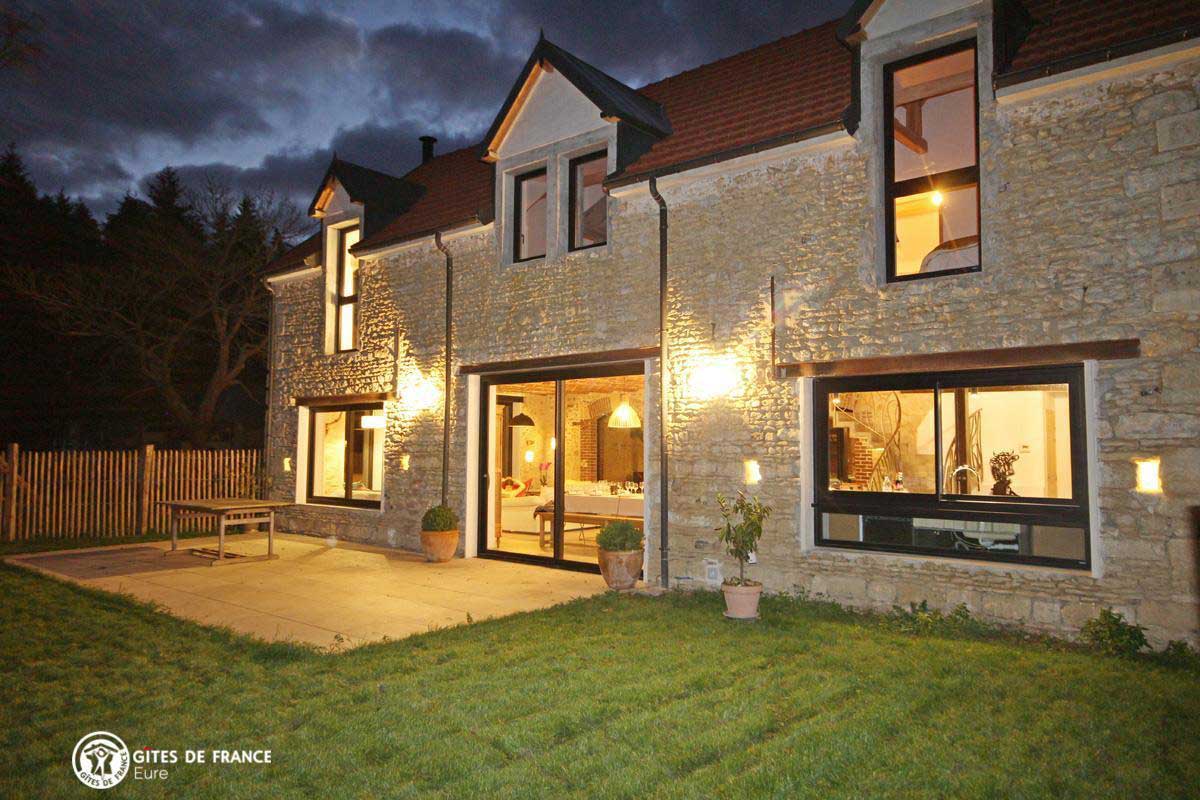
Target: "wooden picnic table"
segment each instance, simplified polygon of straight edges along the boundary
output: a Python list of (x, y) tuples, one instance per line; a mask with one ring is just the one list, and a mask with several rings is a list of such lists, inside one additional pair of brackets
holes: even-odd
[[(165, 501), (161, 503), (169, 509), (170, 519), (171, 549), (165, 556), (178, 552), (178, 539), (179, 523), (181, 519), (199, 516), (216, 516), (215, 530), (218, 537), (218, 546), (215, 551), (211, 548), (189, 548), (188, 552), (213, 559), (212, 565), (274, 559), (273, 540), (275, 525), (275, 513), (277, 509), (293, 505), (289, 502), (240, 498), (214, 498), (216, 499)], [(227, 528), (259, 524), (268, 523), (268, 549), (265, 555), (252, 556), (225, 552), (225, 534)]]

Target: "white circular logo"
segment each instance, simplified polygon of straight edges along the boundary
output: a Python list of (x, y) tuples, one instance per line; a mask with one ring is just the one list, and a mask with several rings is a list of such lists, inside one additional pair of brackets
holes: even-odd
[(72, 756), (72, 767), (79, 780), (86, 785), (98, 789), (106, 789), (117, 785), (125, 778), (130, 766), (130, 753), (124, 742), (117, 736), (109, 732), (97, 731), (89, 734), (80, 739), (75, 746)]

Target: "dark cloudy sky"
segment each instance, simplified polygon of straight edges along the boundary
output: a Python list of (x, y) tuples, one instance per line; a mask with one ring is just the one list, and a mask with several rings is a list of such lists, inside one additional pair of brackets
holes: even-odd
[(43, 0), (25, 5), (40, 17), (42, 56), (29, 67), (0, 71), (0, 142), (15, 141), (40, 189), (81, 196), (100, 213), (111, 209), (127, 190), (137, 191), (147, 176), (170, 163), (194, 184), (213, 179), (246, 191), (269, 190), (307, 201), (332, 153), (397, 175), (414, 166), (419, 156), (418, 134), (437, 135), (439, 152), (476, 141), (491, 121), (543, 27), (548, 38), (634, 87), (839, 16), (850, 0), (770, 0), (740, 3), (699, 0), (600, 3), (577, 0), (507, 0), (503, 2), (387, 2), (383, 0), (159, 0), (153, 1)]

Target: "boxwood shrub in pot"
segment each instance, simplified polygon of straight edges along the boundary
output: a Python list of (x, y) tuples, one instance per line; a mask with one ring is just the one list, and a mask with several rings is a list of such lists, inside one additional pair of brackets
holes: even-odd
[(421, 541), (424, 554), (427, 560), (433, 562), (443, 562), (451, 560), (456, 552), (459, 538), (458, 519), (454, 511), (447, 507), (439, 505), (432, 507), (425, 512), (421, 524)]
[(756, 619), (758, 615), (758, 606), (762, 591), (762, 583), (745, 578), (745, 568), (763, 533), (763, 525), (771, 513), (771, 508), (763, 503), (756, 497), (748, 497), (739, 491), (736, 499), (731, 502), (720, 492), (716, 497), (724, 522), (723, 526), (716, 529), (728, 554), (738, 561), (738, 577), (725, 579), (722, 589), (726, 604), (725, 616), (736, 619)]
[(642, 531), (630, 522), (622, 520), (614, 520), (605, 524), (597, 536), (598, 560), (602, 575), (609, 588), (619, 591), (633, 589), (642, 570), (644, 537)]

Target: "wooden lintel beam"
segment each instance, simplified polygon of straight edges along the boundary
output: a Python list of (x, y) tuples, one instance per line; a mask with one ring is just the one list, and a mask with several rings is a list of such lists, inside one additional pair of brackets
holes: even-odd
[(1140, 339), (1133, 338), (979, 350), (869, 357), (831, 361), (792, 362), (778, 365), (781, 373), (788, 377), (829, 377), (951, 371), (959, 370), (1060, 365), (1092, 360), (1132, 359), (1140, 357)]

